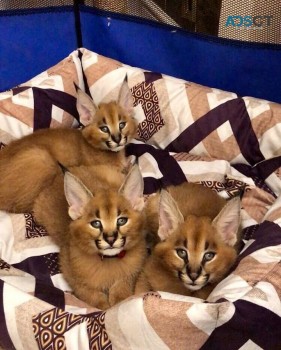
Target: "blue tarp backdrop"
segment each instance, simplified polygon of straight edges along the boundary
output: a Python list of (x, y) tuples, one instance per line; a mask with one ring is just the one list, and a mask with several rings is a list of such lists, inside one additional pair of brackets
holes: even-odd
[(78, 47), (82, 46), (101, 54), (121, 61), (127, 64), (149, 70), (160, 72), (212, 87), (235, 92), (242, 96), (251, 96), (270, 100), (276, 102), (281, 102), (280, 86), (281, 78), (281, 45), (246, 43), (193, 33), (180, 29), (137, 18), (102, 11), (80, 4), (78, 15), (72, 6), (32, 10), (0, 11), (0, 92), (24, 82), (60, 61)]

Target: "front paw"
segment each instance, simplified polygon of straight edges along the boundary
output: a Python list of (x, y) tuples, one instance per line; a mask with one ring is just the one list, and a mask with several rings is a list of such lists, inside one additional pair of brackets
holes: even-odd
[(83, 289), (84, 290), (75, 290), (74, 293), (79, 299), (85, 302), (93, 307), (97, 308), (101, 310), (105, 310), (109, 308), (111, 306), (110, 305), (107, 294), (105, 293), (94, 290), (87, 290), (87, 291)]
[(136, 156), (132, 155), (131, 155), (127, 157), (124, 163), (124, 167), (123, 168), (122, 173), (126, 175), (129, 173), (132, 168), (135, 163), (136, 165)]
[(109, 296), (109, 302), (110, 306), (112, 306), (124, 300), (133, 295), (133, 290), (131, 289), (121, 289), (119, 290), (115, 288), (111, 290), (110, 289)]
[(104, 300), (100, 300), (95, 302), (95, 307), (96, 307), (101, 310), (105, 310), (109, 308), (111, 306), (108, 300), (106, 299)]

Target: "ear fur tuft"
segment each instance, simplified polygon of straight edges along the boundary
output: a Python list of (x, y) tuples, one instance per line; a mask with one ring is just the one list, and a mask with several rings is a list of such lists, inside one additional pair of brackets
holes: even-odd
[(128, 84), (128, 80), (127, 73), (124, 79), (119, 92), (118, 103), (126, 111), (128, 115), (132, 115), (134, 104), (134, 100)]
[(73, 82), (76, 92), (81, 88), (74, 82)]

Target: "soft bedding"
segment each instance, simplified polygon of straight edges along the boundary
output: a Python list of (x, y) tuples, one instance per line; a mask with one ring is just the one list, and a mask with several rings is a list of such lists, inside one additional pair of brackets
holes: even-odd
[(281, 154), (281, 105), (248, 97), (239, 97), (232, 93), (202, 86), (164, 75), (128, 66), (83, 48), (72, 53), (64, 60), (35, 78), (8, 92), (0, 94), (0, 141), (3, 148), (13, 139), (20, 137), (42, 127), (78, 127), (74, 82), (91, 95), (96, 103), (113, 99), (117, 96), (119, 86), (126, 74), (135, 102), (135, 115), (139, 122), (138, 137), (127, 147), (127, 155), (134, 155), (138, 160), (145, 183), (145, 194), (149, 196), (161, 187), (186, 181), (200, 183), (213, 189), (226, 199), (239, 194), (242, 198), (242, 212), (243, 246), (237, 262), (228, 276), (220, 283), (206, 300), (166, 293), (161, 291), (132, 297), (106, 311), (101, 311), (90, 307), (73, 296), (59, 269), (58, 262), (59, 250), (43, 228), (37, 225), (31, 213), (15, 214), (0, 211), (0, 345), (5, 349), (138, 349), (143, 350), (178, 349), (270, 349), (281, 349), (281, 265), (281, 181), (280, 176)]

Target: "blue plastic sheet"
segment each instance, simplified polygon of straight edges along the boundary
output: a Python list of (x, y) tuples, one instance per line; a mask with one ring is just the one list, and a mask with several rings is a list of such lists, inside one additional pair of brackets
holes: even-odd
[[(83, 46), (88, 49), (118, 60), (124, 63), (156, 72), (160, 72), (204, 85), (234, 92), (241, 96), (251, 96), (281, 102), (280, 86), (281, 76), (281, 45), (259, 44), (241, 42), (192, 33), (176, 28), (122, 15), (108, 13), (81, 5), (80, 10), (81, 32), (77, 36), (74, 7), (65, 7), (31, 10), (0, 12), (0, 91), (13, 87), (29, 79), (60, 61), (79, 46)], [(81, 35), (82, 41), (77, 40)]]

